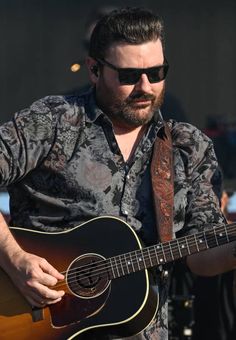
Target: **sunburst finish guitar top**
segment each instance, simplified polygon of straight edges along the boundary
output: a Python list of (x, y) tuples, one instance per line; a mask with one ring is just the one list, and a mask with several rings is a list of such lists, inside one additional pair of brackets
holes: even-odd
[(61, 302), (46, 308), (33, 310), (24, 299), (4, 272), (0, 271), (0, 339), (48, 339), (89, 338), (92, 331), (96, 328), (96, 332), (113, 333), (122, 336), (128, 336), (139, 332), (151, 321), (157, 309), (158, 297), (149, 286), (149, 280), (147, 271), (140, 271), (132, 273), (121, 254), (140, 249), (141, 245), (133, 230), (125, 223), (117, 218), (101, 217), (90, 221), (66, 232), (54, 233), (46, 233), (23, 229), (12, 228), (13, 234), (24, 249), (45, 258), (56, 268), (61, 272), (65, 273), (65, 282), (58, 284), (58, 289), (64, 289), (66, 293)]

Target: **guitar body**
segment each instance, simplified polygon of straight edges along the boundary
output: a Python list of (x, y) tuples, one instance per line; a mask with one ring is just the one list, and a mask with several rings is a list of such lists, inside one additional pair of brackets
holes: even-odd
[[(66, 285), (57, 289), (64, 289), (66, 293), (61, 302), (42, 309), (33, 310), (19, 293), (4, 271), (0, 271), (0, 338), (5, 340), (14, 339), (51, 339), (91, 339), (93, 333), (98, 334), (111, 334), (121, 337), (131, 336), (140, 332), (150, 323), (156, 313), (158, 302), (158, 296), (150, 284), (147, 270), (140, 271), (109, 280), (94, 275), (100, 267), (96, 263), (102, 263), (103, 259), (106, 259), (141, 248), (141, 245), (135, 233), (130, 226), (118, 218), (108, 217), (99, 217), (65, 232), (53, 233), (46, 233), (23, 229), (12, 228), (12, 232), (21, 246), (27, 251), (45, 258), (56, 268), (61, 272), (66, 272)], [(81, 264), (85, 266), (95, 262), (92, 273), (86, 280), (78, 268)]]

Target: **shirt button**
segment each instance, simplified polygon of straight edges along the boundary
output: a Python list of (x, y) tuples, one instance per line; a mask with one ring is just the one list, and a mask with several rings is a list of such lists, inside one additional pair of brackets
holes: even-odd
[(130, 175), (127, 175), (127, 179), (130, 179)]
[(128, 215), (128, 211), (126, 209), (124, 212), (125, 215)]

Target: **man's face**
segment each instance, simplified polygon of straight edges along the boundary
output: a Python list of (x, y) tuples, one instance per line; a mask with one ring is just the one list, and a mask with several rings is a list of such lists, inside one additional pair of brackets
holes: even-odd
[[(150, 83), (146, 74), (142, 74), (137, 82), (133, 85), (121, 85), (119, 79), (117, 70), (112, 69), (106, 65), (103, 65), (96, 80), (96, 94), (98, 106), (110, 117), (112, 121), (128, 127), (136, 127), (146, 124), (152, 117), (155, 110), (162, 104), (164, 93), (164, 81), (156, 83)], [(119, 68), (147, 68), (164, 64), (163, 51), (161, 41), (157, 40), (138, 45), (133, 45), (121, 43), (113, 44), (106, 53), (105, 60)]]

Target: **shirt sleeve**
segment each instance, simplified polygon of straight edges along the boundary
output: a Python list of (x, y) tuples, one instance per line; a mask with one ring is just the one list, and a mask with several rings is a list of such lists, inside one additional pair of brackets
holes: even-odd
[(185, 123), (181, 123), (181, 128), (179, 127), (173, 130), (175, 142), (180, 151), (184, 159), (187, 182), (188, 182), (187, 202), (185, 216), (184, 227), (181, 234), (188, 234), (198, 232), (218, 224), (225, 223), (225, 219), (220, 209), (219, 200), (216, 193), (221, 185), (222, 178), (219, 174), (219, 167), (214, 150), (213, 144), (211, 140), (199, 130), (190, 124)]
[(41, 99), (32, 104), (28, 109), (22, 110), (17, 113), (13, 116), (12, 120), (4, 124), (0, 128), (0, 187), (6, 186), (20, 180), (36, 167), (44, 158), (50, 150), (53, 138), (53, 117), (50, 109), (45, 99)]

